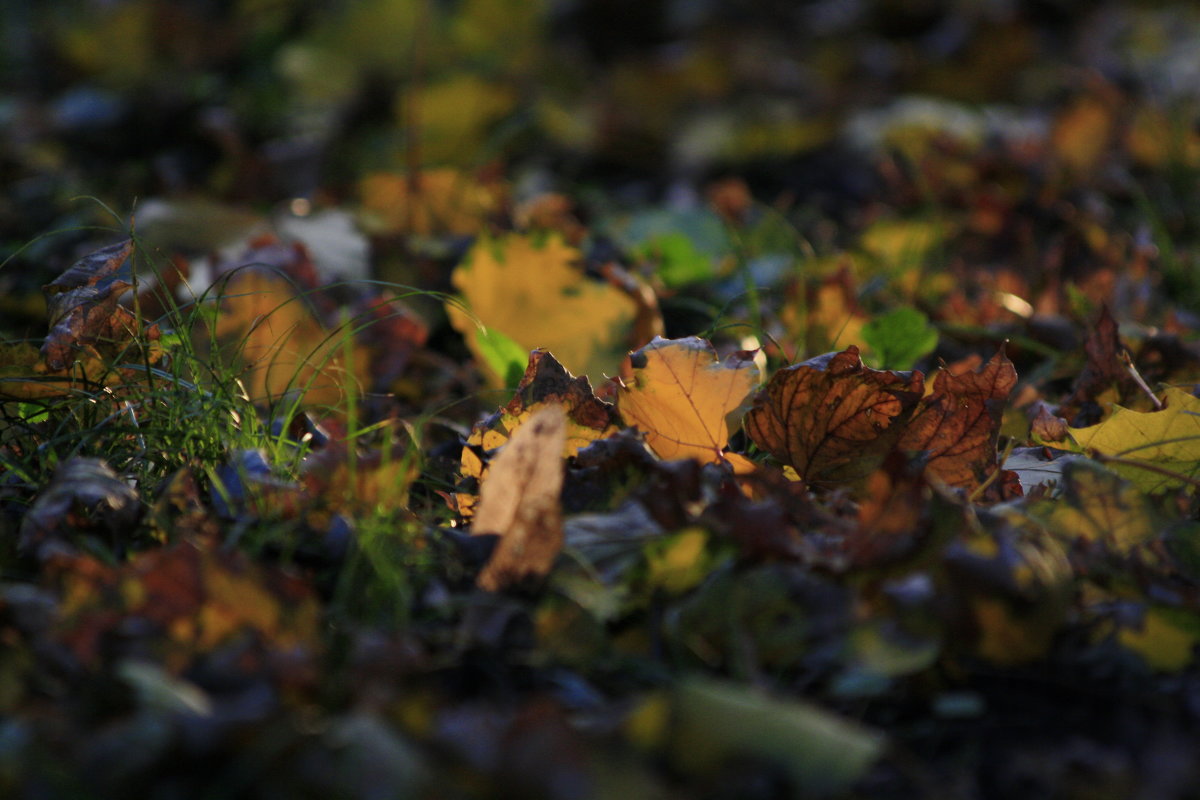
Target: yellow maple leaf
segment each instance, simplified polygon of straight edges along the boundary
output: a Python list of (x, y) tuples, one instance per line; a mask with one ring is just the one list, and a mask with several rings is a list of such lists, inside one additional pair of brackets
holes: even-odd
[(645, 432), (647, 445), (663, 459), (693, 458), (703, 462), (719, 462), (731, 432), (740, 425), (740, 412), (744, 410), (747, 398), (759, 382), (759, 370), (747, 354), (736, 354), (722, 363), (710, 343), (696, 336), (672, 341), (658, 337), (633, 355), (634, 375), (631, 382), (619, 388), (617, 405), (624, 422)]
[(525, 349), (545, 348), (574, 375), (586, 374), (595, 384), (616, 372), (626, 352), (637, 310), (636, 302), (617, 287), (587, 278), (578, 267), (583, 255), (552, 234), (539, 242), (538, 237), (511, 234), (498, 238), (480, 238), (452, 274), (452, 281), (469, 310), (450, 302), (445, 308), (452, 324), (464, 337), (493, 385), (502, 385), (502, 377), (489, 368), (481, 352), (479, 323), (501, 332)]
[(1163, 399), (1166, 407), (1160, 411), (1140, 412), (1114, 405), (1112, 416), (1099, 424), (1084, 428), (1068, 428), (1068, 432), (1081, 451), (1095, 453), (1116, 472), (1129, 480), (1141, 491), (1152, 493), (1178, 488), (1191, 482), (1200, 471), (1200, 400), (1182, 389), (1171, 387), (1164, 392)]

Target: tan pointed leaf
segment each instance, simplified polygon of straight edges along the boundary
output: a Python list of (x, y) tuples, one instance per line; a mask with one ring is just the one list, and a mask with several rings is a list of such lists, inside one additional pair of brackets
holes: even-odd
[(797, 471), (800, 477), (812, 483), (857, 483), (873, 472), (894, 446), (922, 394), (924, 382), (922, 373), (872, 370), (862, 364), (857, 347), (852, 346), (841, 352), (827, 354), (779, 371), (757, 396), (743, 423), (748, 435), (757, 445)]
[(493, 462), (481, 486), (479, 506), (472, 527), (473, 534), (499, 534), (500, 539), (490, 560), (477, 579), (479, 587), (491, 591), (498, 590), (529, 577), (539, 577), (548, 573), (563, 546), (563, 527), (560, 497), (563, 483), (564, 461), (561, 455), (566, 435), (566, 415), (561, 407), (552, 405), (539, 411), (518, 430)]
[(667, 460), (691, 458), (704, 462), (718, 462), (731, 433), (740, 423), (740, 413), (759, 379), (759, 371), (748, 353), (736, 353), (720, 363), (711, 343), (697, 337), (669, 340), (657, 338), (631, 356), (634, 372), (632, 380), (618, 390), (617, 405), (624, 422), (645, 432), (647, 445), (660, 457)]
[(944, 368), (934, 375), (931, 393), (923, 399), (900, 439), (897, 448), (907, 451), (923, 451), (926, 455), (925, 477), (969, 492), (978, 487), (997, 467), (997, 441), (1005, 403), (1017, 380), (1015, 368), (1002, 351), (977, 370), (953, 374)]

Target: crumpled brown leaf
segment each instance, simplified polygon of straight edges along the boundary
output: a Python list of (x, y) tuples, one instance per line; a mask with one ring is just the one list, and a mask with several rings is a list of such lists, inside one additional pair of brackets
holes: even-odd
[(118, 476), (105, 461), (95, 458), (76, 456), (62, 463), (51, 481), (27, 513), (21, 525), (18, 549), (35, 555), (43, 560), (56, 554), (75, 550), (69, 539), (72, 532), (95, 532), (106, 538), (109, 545), (119, 549), (123, 541), (130, 536), (143, 511), (138, 492)]
[(972, 492), (997, 468), (997, 441), (1005, 403), (1017, 380), (1016, 370), (1002, 350), (979, 369), (954, 375), (944, 368), (934, 375), (932, 392), (922, 400), (916, 412), (906, 426), (897, 446), (900, 450), (925, 452), (925, 478)]
[[(119, 304), (120, 297), (133, 286), (129, 259), (134, 249), (134, 242), (129, 239), (85, 255), (64, 273), (42, 288), (46, 297), (49, 332), (40, 351), (47, 370), (57, 372), (67, 369), (74, 361), (98, 356), (97, 345), (103, 345), (118, 349), (141, 327), (137, 316)], [(153, 325), (140, 333), (151, 340), (158, 339), (159, 329)]]

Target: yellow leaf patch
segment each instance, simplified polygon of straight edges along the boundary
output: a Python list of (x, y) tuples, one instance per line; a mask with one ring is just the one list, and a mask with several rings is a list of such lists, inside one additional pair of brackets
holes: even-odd
[[(446, 307), (451, 323), (464, 337), (483, 368), (487, 371), (480, 349), (478, 323), (500, 331), (527, 350), (545, 348), (574, 375), (587, 375), (595, 384), (616, 372), (627, 350), (637, 312), (636, 302), (617, 287), (587, 278), (579, 267), (583, 254), (553, 235), (540, 242), (535, 237), (511, 234), (497, 239), (480, 238), (453, 273), (452, 281), (469, 310), (451, 302)], [(502, 386), (502, 376), (487, 372), (492, 385)]]

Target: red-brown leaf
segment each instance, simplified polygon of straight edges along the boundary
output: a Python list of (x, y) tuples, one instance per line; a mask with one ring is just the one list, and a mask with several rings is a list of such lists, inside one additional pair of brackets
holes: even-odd
[(759, 394), (743, 425), (751, 439), (761, 448), (792, 467), (809, 483), (856, 483), (872, 473), (892, 449), (923, 392), (924, 380), (920, 372), (879, 371), (864, 366), (854, 345), (844, 351), (824, 355), (779, 371)]
[(1017, 380), (1014, 364), (1001, 351), (979, 369), (955, 375), (943, 369), (934, 376), (932, 393), (923, 400), (898, 443), (899, 450), (926, 452), (925, 476), (929, 479), (971, 492), (979, 486), (997, 466), (996, 446), (1004, 405)]

